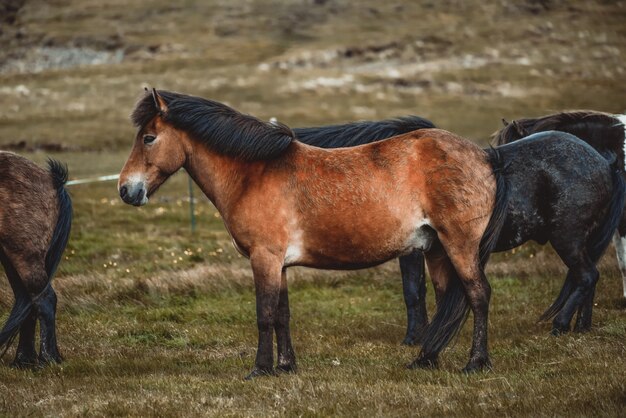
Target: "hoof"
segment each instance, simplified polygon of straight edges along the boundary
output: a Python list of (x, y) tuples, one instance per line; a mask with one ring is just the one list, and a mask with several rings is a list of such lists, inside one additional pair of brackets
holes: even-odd
[(559, 318), (556, 318), (552, 323), (552, 329), (551, 333), (553, 336), (557, 336), (568, 333), (570, 330), (570, 322), (564, 323), (560, 321), (559, 322)]
[(585, 326), (577, 326), (574, 328), (574, 332), (579, 333), (587, 333), (591, 331), (591, 326), (587, 325), (583, 325)]
[(437, 358), (425, 358), (419, 357), (405, 367), (409, 369), (438, 369), (438, 362)]
[(276, 373), (273, 368), (268, 370), (255, 367), (245, 378), (245, 380), (251, 380), (259, 377), (272, 376), (276, 376)]
[(410, 346), (415, 346), (420, 344), (422, 340), (422, 339), (421, 335), (417, 336), (412, 336), (406, 335), (401, 344), (403, 345)]
[(492, 370), (492, 366), (489, 358), (470, 360), (466, 366), (461, 371), (466, 374), (470, 374), (483, 371), (488, 371)]
[(32, 359), (26, 360), (21, 359), (19, 360), (17, 359), (10, 363), (10, 367), (12, 368), (24, 370), (33, 369), (39, 368), (40, 366), (37, 360), (36, 359)]
[(416, 338), (406, 336), (401, 343), (403, 345), (410, 346), (414, 346), (418, 344), (419, 342)]
[(411, 331), (407, 331), (406, 335), (402, 342), (403, 345), (412, 346), (419, 345), (422, 341), (427, 325), (421, 325), (416, 327), (416, 329)]
[(10, 367), (18, 369), (29, 369), (38, 368), (39, 364), (36, 353), (34, 353), (31, 355), (27, 355), (22, 352), (18, 352), (15, 357), (14, 361), (10, 365)]
[(279, 373), (287, 373), (291, 374), (297, 372), (297, 367), (295, 363), (290, 363), (286, 364), (279, 364), (276, 368), (276, 372)]
[(553, 327), (553, 328), (550, 334), (553, 336), (557, 337), (561, 335), (566, 334), (569, 332), (569, 327), (562, 327), (564, 328), (558, 327)]
[(43, 352), (43, 351), (39, 354), (39, 358), (38, 360), (40, 365), (43, 366), (53, 364), (59, 364), (63, 362), (63, 358), (62, 357), (58, 351), (48, 352)]
[(586, 333), (591, 331), (591, 325), (590, 321), (577, 321), (574, 328), (574, 332), (579, 333)]

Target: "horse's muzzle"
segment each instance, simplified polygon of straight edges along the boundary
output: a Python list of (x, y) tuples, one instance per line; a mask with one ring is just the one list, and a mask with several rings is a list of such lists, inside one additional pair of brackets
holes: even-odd
[(133, 184), (126, 184), (121, 186), (119, 190), (120, 197), (125, 203), (136, 206), (142, 206), (148, 202), (147, 193), (145, 187), (142, 183), (137, 183)]

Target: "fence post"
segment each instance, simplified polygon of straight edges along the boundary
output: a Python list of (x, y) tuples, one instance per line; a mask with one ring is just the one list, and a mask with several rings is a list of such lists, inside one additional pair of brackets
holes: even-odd
[(189, 194), (190, 204), (190, 212), (191, 230), (192, 234), (194, 234), (196, 229), (196, 223), (195, 212), (194, 207), (195, 207), (193, 191), (193, 182), (190, 176), (188, 175)]

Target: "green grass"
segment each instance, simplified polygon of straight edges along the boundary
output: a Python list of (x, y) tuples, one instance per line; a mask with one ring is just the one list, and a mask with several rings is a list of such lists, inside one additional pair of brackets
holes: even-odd
[[(621, 306), (615, 302), (619, 282), (609, 277), (601, 283), (598, 292), (594, 332), (583, 335), (548, 336), (549, 324), (535, 324), (535, 319), (559, 286), (560, 280), (506, 278), (493, 280), (493, 306), (490, 323), (493, 371), (467, 376), (458, 372), (467, 359), (471, 326), (467, 326), (454, 346), (444, 352), (441, 371), (406, 370), (404, 366), (418, 353), (416, 348), (399, 346), (405, 320), (396, 268), (384, 267), (377, 270), (351, 274), (340, 280), (296, 278), (291, 285), (292, 326), (299, 367), (298, 374), (264, 378), (251, 382), (242, 380), (253, 364), (256, 342), (254, 299), (251, 282), (236, 289), (225, 287), (194, 295), (171, 293), (114, 301), (102, 306), (61, 309), (59, 320), (60, 343), (67, 360), (64, 364), (33, 372), (9, 369), (2, 363), (0, 393), (7, 415), (54, 412), (66, 415), (87, 414), (104, 415), (373, 415), (481, 415), (497, 413), (511, 415), (619, 415), (624, 413), (624, 340), (626, 325)], [(302, 270), (299, 276), (316, 274)]]
[[(626, 308), (612, 248), (601, 264), (602, 277), (597, 292), (593, 332), (549, 337), (550, 324), (534, 322), (557, 294), (566, 271), (551, 249), (533, 244), (493, 257), (487, 270), (493, 289), (489, 328), (493, 371), (469, 376), (458, 373), (468, 359), (471, 319), (454, 345), (443, 353), (440, 371), (407, 370), (403, 367), (417, 355), (418, 348), (400, 346), (406, 320), (396, 262), (365, 271), (335, 272), (295, 269), (289, 272), (293, 338), (299, 366), (298, 374), (243, 381), (253, 364), (256, 347), (256, 324), (252, 278), (248, 262), (236, 253), (215, 209), (201, 196), (196, 207), (198, 231), (190, 232), (187, 176), (181, 172), (164, 185), (148, 206), (139, 209), (121, 204), (113, 181), (70, 187), (75, 213), (71, 240), (53, 285), (59, 294), (59, 342), (65, 363), (32, 372), (8, 368), (13, 350), (0, 361), (0, 416), (100, 416), (249, 415), (358, 416), (622, 416), (626, 414)], [(293, 127), (415, 114), (433, 119), (437, 125), (485, 144), (504, 116), (508, 119), (574, 108), (625, 112), (626, 5), (603, 1), (498, 2), (458, 1), (439, 2), (246, 1), (123, 2), (118, 0), (61, 0), (47, 3), (28, 1), (18, 16), (21, 39), (7, 26), (0, 35), (0, 63), (42, 45), (102, 47), (113, 40), (127, 55), (122, 63), (24, 73), (0, 73), (0, 148), (24, 140), (28, 146), (20, 152), (43, 164), (48, 154), (30, 149), (55, 144), (66, 150), (53, 155), (69, 164), (72, 179), (117, 173), (123, 165), (135, 133), (127, 118), (145, 85), (207, 96), (264, 119), (274, 116)], [(0, 320), (8, 315), (13, 295), (6, 281), (0, 280)], [(343, 85), (309, 87), (321, 78), (337, 79), (353, 77)], [(386, 46), (387, 50), (348, 57), (342, 53)], [(429, 313), (435, 309), (429, 288)]]

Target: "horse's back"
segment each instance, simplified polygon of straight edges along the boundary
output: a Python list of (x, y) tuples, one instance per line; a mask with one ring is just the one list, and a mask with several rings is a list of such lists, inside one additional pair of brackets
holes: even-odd
[[(569, 133), (558, 131), (544, 131), (533, 134), (514, 142), (498, 147), (499, 152), (505, 159), (508, 164), (522, 169), (526, 167), (533, 169), (540, 167), (547, 169), (557, 169), (575, 174), (584, 175), (597, 173), (601, 170), (608, 170), (612, 159), (618, 157), (606, 152), (602, 154), (587, 142)], [(577, 164), (572, 164), (573, 160)]]

